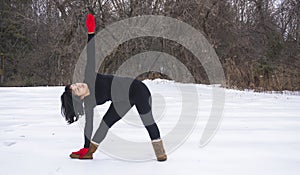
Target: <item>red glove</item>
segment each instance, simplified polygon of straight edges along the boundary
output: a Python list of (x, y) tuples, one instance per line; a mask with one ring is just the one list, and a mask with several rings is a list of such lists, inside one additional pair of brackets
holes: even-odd
[(80, 149), (80, 150), (76, 152), (72, 152), (72, 154), (75, 154), (81, 156), (78, 158), (82, 158), (88, 153), (89, 149), (87, 148), (84, 148)]
[(94, 16), (92, 14), (88, 14), (86, 20), (86, 26), (88, 30), (89, 35), (90, 34), (95, 32), (96, 24)]

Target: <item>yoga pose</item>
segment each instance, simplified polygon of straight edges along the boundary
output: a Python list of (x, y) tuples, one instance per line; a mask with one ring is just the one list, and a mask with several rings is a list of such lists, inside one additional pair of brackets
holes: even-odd
[[(66, 86), (61, 98), (62, 105), (61, 108), (62, 114), (69, 124), (78, 120), (79, 116), (85, 114), (86, 120), (84, 131), (84, 136), (85, 140), (83, 148), (76, 152), (72, 152), (70, 156), (71, 158), (84, 159), (93, 159), (93, 154), (96, 150), (107, 134), (108, 130), (118, 121), (135, 105), (138, 112), (144, 125), (147, 130), (152, 142), (153, 147), (158, 161), (165, 161), (167, 158), (160, 135), (159, 129), (153, 118), (152, 112), (151, 95), (149, 90), (145, 84), (139, 80), (128, 78), (109, 75), (97, 74), (95, 70), (95, 44), (93, 39), (95, 28), (95, 20), (93, 15), (88, 14), (86, 22), (88, 30), (87, 60), (84, 83), (77, 83)], [(100, 123), (100, 124), (93, 137), (92, 138), (93, 124), (93, 119), (94, 115), (93, 111), (95, 106), (103, 104), (108, 101), (111, 101), (111, 105)]]

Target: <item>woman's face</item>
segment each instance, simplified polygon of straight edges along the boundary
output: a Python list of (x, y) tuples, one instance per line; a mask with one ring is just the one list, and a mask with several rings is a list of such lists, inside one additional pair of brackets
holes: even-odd
[(76, 84), (72, 84), (70, 87), (70, 90), (71, 88), (73, 94), (80, 97), (82, 99), (86, 96), (90, 95), (89, 94), (89, 91), (88, 87), (86, 83), (74, 83)]

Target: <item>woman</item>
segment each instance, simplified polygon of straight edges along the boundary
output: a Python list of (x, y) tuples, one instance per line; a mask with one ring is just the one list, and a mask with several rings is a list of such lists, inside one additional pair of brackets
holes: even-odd
[[(148, 89), (144, 83), (135, 79), (122, 77), (118, 77), (111, 75), (104, 75), (95, 73), (95, 52), (94, 50), (95, 44), (93, 39), (95, 27), (95, 21), (93, 15), (89, 14), (87, 18), (86, 23), (88, 30), (87, 63), (85, 71), (85, 78), (84, 83), (77, 83), (66, 86), (64, 92), (61, 97), (62, 106), (61, 107), (62, 114), (69, 124), (78, 120), (79, 116), (85, 114), (86, 120), (84, 131), (85, 142), (83, 148), (76, 152), (72, 152), (70, 156), (72, 158), (87, 159), (92, 159), (94, 153), (107, 134), (108, 130), (118, 121), (135, 105), (144, 125), (147, 130), (152, 142), (153, 147), (158, 161), (165, 161), (167, 158), (160, 135), (159, 130), (152, 116), (151, 95)], [(93, 110), (95, 106), (103, 104), (108, 101), (112, 101), (111, 105), (100, 123), (100, 125), (92, 139), (93, 123)]]

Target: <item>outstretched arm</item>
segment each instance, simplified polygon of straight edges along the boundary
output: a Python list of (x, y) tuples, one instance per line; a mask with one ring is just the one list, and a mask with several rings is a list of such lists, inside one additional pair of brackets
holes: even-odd
[(84, 81), (88, 86), (90, 91), (90, 95), (84, 99), (85, 105), (85, 111), (86, 121), (85, 125), (84, 132), (85, 139), (84, 148), (89, 148), (90, 144), (91, 137), (93, 129), (93, 117), (94, 115), (93, 110), (96, 105), (95, 92), (96, 71), (95, 70), (95, 40), (93, 39), (95, 30), (95, 20), (93, 15), (88, 13), (86, 21), (86, 26), (88, 30), (88, 34), (87, 55), (87, 61), (85, 70)]
[[(92, 87), (93, 89), (95, 85), (96, 74), (95, 65), (95, 40), (93, 39), (95, 34), (95, 19), (93, 15), (88, 13), (86, 21), (86, 26), (88, 30), (88, 34), (87, 53), (87, 59), (84, 78), (85, 83), (87, 83), (90, 89), (90, 91)], [(91, 91), (92, 94), (94, 91)]]
[(95, 63), (95, 42), (93, 38), (94, 37), (95, 25), (95, 20), (93, 15), (89, 14), (88, 14), (86, 22), (86, 26), (88, 29), (88, 34), (87, 55), (87, 60), (84, 77), (84, 82), (87, 83), (88, 87), (90, 91), (90, 95), (84, 98), (84, 104), (86, 120), (85, 124), (84, 133), (85, 142), (84, 144), (84, 148), (83, 148), (76, 152), (71, 152), (73, 153), (69, 156), (72, 158), (87, 159), (92, 159), (92, 156), (87, 154), (90, 150), (90, 141), (93, 129), (93, 118), (94, 112), (93, 112), (95, 105), (96, 107), (95, 92), (95, 82), (96, 78)]

